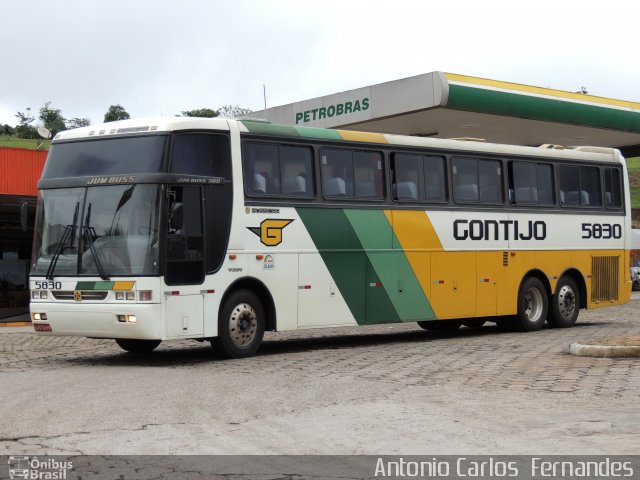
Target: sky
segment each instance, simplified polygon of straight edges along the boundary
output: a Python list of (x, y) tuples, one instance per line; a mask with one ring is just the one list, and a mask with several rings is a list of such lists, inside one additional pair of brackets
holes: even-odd
[(121, 104), (132, 117), (178, 115), (180, 111), (234, 105), (253, 110), (264, 109), (263, 85), (268, 108), (433, 71), (442, 71), (578, 92), (583, 85), (593, 95), (640, 102), (640, 65), (638, 58), (640, 2), (612, 0), (605, 2), (542, 0), (534, 2), (505, 1), (351, 0), (150, 0), (0, 0), (0, 124), (17, 124), (16, 111), (36, 113), (48, 101), (67, 118), (89, 118), (93, 124), (101, 123), (110, 105)]

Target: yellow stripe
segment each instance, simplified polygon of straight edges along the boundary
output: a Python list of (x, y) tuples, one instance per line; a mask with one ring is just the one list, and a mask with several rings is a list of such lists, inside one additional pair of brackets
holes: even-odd
[(0, 322), (0, 327), (9, 327), (26, 326), (30, 326), (32, 322), (28, 321), (25, 321), (21, 322)]
[(337, 131), (343, 140), (376, 143), (389, 143), (386, 138), (383, 134), (375, 133), (354, 131), (342, 130), (337, 130)]
[(569, 92), (565, 91), (525, 85), (488, 79), (448, 73), (445, 73), (447, 81), (453, 81), (475, 85), (529, 93), (529, 94), (542, 95), (562, 98), (583, 103), (591, 103), (614, 106), (632, 109), (636, 110), (640, 110), (640, 103), (626, 101), (608, 98)]
[(136, 283), (133, 281), (115, 281), (112, 290), (117, 291), (131, 291)]
[[(426, 297), (431, 304), (431, 281), (430, 252), (444, 250), (432, 224), (424, 211), (392, 210), (385, 210), (385, 214), (393, 230)], [(439, 316), (432, 303), (435, 315)]]

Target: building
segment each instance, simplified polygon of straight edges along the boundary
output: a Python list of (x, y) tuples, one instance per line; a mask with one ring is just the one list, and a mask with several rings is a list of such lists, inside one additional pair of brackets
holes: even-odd
[(425, 74), (324, 96), (255, 112), (251, 116), (265, 119), (273, 123), (289, 125), (357, 130), (443, 138), (479, 138), (489, 142), (536, 146), (544, 144), (605, 146), (619, 148), (626, 157), (640, 156), (640, 103), (600, 97), (590, 95), (441, 72), (433, 72)]
[(0, 319), (26, 312), (29, 300), (28, 279), (37, 191), (37, 182), (41, 175), (47, 153), (46, 151), (11, 148), (0, 148)]

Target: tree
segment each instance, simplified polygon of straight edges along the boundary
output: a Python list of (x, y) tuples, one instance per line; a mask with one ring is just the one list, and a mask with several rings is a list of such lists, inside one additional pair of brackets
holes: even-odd
[(91, 123), (89, 119), (87, 118), (80, 118), (76, 117), (68, 121), (66, 125), (67, 129), (71, 129), (89, 126)]
[(18, 111), (16, 115), (15, 115), (18, 119), (19, 124), (16, 126), (15, 131), (19, 138), (31, 139), (38, 138), (37, 129), (30, 124), (36, 119), (31, 113), (31, 108), (27, 107), (25, 112)]
[(226, 105), (219, 108), (218, 112), (221, 117), (232, 118), (240, 117), (252, 113), (252, 110), (245, 108), (233, 105)]
[(39, 117), (42, 122), (44, 127), (51, 131), (52, 136), (55, 136), (57, 133), (66, 129), (65, 120), (61, 113), (61, 109), (56, 109), (51, 107), (51, 101), (47, 101), (40, 111)]
[(104, 122), (111, 122), (121, 120), (125, 120), (130, 118), (129, 113), (121, 105), (117, 104), (118, 105), (111, 105), (108, 110), (105, 114), (104, 118)]
[(15, 129), (11, 126), (8, 124), (3, 124), (5, 125), (0, 125), (0, 134), (7, 135), (9, 136), (14, 135), (15, 131)]
[(219, 111), (207, 108), (198, 109), (186, 111), (182, 111), (181, 113), (183, 117), (194, 117), (209, 118), (213, 118), (219, 116)]

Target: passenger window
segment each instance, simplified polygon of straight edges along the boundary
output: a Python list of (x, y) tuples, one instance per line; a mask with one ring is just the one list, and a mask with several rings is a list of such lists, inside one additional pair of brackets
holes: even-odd
[(382, 156), (381, 152), (374, 152), (328, 149), (322, 149), (320, 154), (321, 159), (323, 195), (327, 198), (344, 198), (380, 199), (384, 198)]
[(250, 195), (279, 195), (305, 197), (314, 197), (313, 153), (311, 147), (260, 143), (245, 143), (244, 148), (244, 170), (246, 191)]
[(499, 204), (504, 202), (502, 182), (502, 169), (501, 162), (494, 160), (489, 160), (469, 158), (454, 158), (452, 162), (452, 175), (454, 199), (457, 203), (474, 203)]
[(605, 188), (605, 206), (612, 209), (619, 208), (622, 206), (620, 174), (619, 170), (615, 168), (606, 168), (604, 172)]
[(439, 202), (446, 201), (445, 161), (443, 157), (398, 153), (393, 155), (393, 195), (395, 200), (402, 201), (416, 201)]
[(516, 204), (549, 205), (553, 205), (553, 195), (552, 166), (548, 164), (538, 164), (530, 162), (512, 162), (511, 167), (510, 190), (510, 198), (511, 202)]
[(601, 191), (599, 170), (597, 167), (575, 166), (559, 166), (558, 170), (559, 192), (560, 202), (562, 206), (585, 207), (596, 207), (601, 205)]

